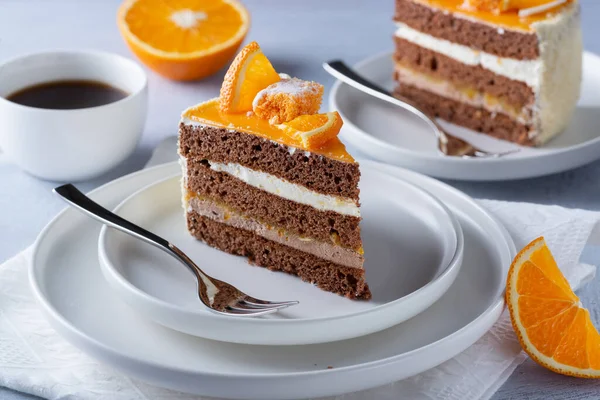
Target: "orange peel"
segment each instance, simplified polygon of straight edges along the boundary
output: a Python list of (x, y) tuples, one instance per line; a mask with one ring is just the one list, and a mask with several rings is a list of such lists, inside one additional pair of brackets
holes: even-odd
[(239, 52), (230, 66), (225, 76), (220, 92), (220, 108), (223, 113), (238, 113), (251, 111), (253, 101), (258, 92), (281, 79), (267, 58), (262, 52), (257, 42), (252, 42), (247, 45)]

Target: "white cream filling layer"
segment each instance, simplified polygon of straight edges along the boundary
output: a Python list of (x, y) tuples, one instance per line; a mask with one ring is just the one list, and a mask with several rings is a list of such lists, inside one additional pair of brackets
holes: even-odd
[(258, 188), (267, 192), (297, 203), (308, 205), (316, 209), (323, 211), (333, 211), (341, 214), (359, 217), (360, 213), (359, 208), (354, 200), (347, 198), (322, 194), (264, 172), (256, 171), (235, 163), (220, 163), (209, 161), (211, 170), (227, 173), (254, 187)]
[(480, 66), (497, 74), (508, 78), (526, 83), (529, 87), (533, 88), (535, 93), (539, 89), (543, 67), (541, 59), (531, 60), (519, 60), (492, 55), (487, 53), (475, 50), (469, 47), (442, 39), (437, 38), (414, 29), (403, 23), (397, 22), (396, 36), (422, 47), (445, 55), (467, 65), (476, 66)]

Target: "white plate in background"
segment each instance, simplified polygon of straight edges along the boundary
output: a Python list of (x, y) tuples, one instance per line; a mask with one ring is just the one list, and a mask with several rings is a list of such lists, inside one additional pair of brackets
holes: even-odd
[[(522, 149), (517, 153), (499, 158), (465, 159), (438, 154), (434, 135), (423, 122), (408, 112), (337, 81), (330, 92), (329, 103), (330, 109), (339, 111), (345, 123), (340, 134), (342, 139), (368, 156), (380, 161), (412, 170), (439, 178), (478, 181), (509, 180), (541, 176), (577, 168), (600, 158), (600, 57), (585, 51), (583, 61), (583, 77), (581, 97), (573, 117), (566, 131), (540, 148), (526, 148), (460, 127), (440, 121), (450, 132), (485, 150), (500, 151), (516, 148)], [(356, 72), (391, 91), (394, 86), (392, 53), (383, 53), (359, 62), (355, 67)]]

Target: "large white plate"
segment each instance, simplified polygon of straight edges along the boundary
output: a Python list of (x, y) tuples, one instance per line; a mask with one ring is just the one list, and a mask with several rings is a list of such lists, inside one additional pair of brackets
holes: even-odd
[[(580, 100), (571, 122), (565, 132), (541, 148), (525, 148), (459, 127), (443, 123), (449, 131), (484, 149), (491, 150), (506, 150), (519, 147), (521, 151), (512, 155), (494, 159), (465, 159), (443, 156), (437, 152), (434, 136), (423, 123), (402, 109), (372, 97), (338, 81), (331, 90), (329, 101), (330, 109), (339, 111), (344, 120), (344, 127), (340, 135), (345, 141), (369, 156), (381, 161), (440, 178), (468, 180), (507, 180), (541, 176), (575, 168), (600, 158), (600, 61), (600, 57), (586, 51), (584, 55), (582, 92)], [(358, 73), (390, 90), (394, 87), (392, 53), (384, 53), (362, 61), (355, 66)]]
[(209, 339), (239, 343), (269, 345), (294, 345), (330, 342), (364, 335), (388, 328), (415, 316), (439, 299), (449, 288), (459, 271), (463, 254), (463, 238), (461, 226), (442, 203), (420, 188), (367, 165), (361, 167), (361, 232), (366, 258), (366, 277), (373, 295), (372, 301), (355, 301), (324, 291), (287, 274), (250, 266), (246, 258), (233, 256), (212, 248), (196, 240), (187, 232), (181, 201), (180, 175), (153, 184), (135, 193), (116, 208), (115, 213), (169, 240), (183, 250), (211, 276), (231, 283), (254, 297), (279, 300), (298, 300), (300, 304), (263, 318), (245, 318), (217, 315), (207, 310), (198, 299), (195, 279), (190, 271), (164, 252), (113, 228), (103, 227), (99, 238), (99, 255), (104, 274), (116, 294), (142, 315), (173, 329)]
[[(63, 211), (44, 229), (36, 244), (29, 274), (34, 294), (55, 330), (67, 340), (93, 357), (129, 375), (156, 385), (202, 395), (231, 398), (288, 399), (326, 396), (361, 390), (381, 385), (413, 375), (433, 367), (458, 354), (477, 340), (492, 326), (503, 310), (504, 279), (515, 249), (505, 230), (470, 198), (448, 186), (419, 174), (387, 166), (380, 167), (427, 190), (449, 206), (461, 223), (465, 239), (465, 254), (462, 267), (453, 285), (440, 300), (416, 317), (386, 330), (358, 338), (324, 344), (297, 346), (251, 346), (213, 341), (176, 332), (142, 318), (114, 295), (102, 275), (97, 258), (97, 248), (100, 225), (72, 209)], [(177, 173), (180, 167), (173, 163), (136, 173), (103, 186), (92, 193), (92, 199), (113, 208), (136, 190)], [(362, 165), (376, 165), (365, 160)]]

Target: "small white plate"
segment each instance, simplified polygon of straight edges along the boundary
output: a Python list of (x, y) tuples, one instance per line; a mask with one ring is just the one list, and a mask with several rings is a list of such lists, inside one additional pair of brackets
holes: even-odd
[(169, 255), (150, 245), (112, 228), (103, 227), (99, 238), (99, 257), (104, 275), (117, 295), (142, 315), (167, 327), (186, 333), (210, 339), (238, 343), (268, 345), (296, 345), (328, 342), (347, 339), (383, 330), (417, 315), (439, 299), (447, 290), (459, 272), (463, 254), (463, 234), (459, 223), (446, 207), (422, 189), (369, 166), (361, 166), (361, 234), (365, 251), (366, 278), (373, 295), (372, 301), (355, 301), (322, 290), (288, 274), (251, 266), (246, 258), (230, 255), (210, 247), (192, 237), (187, 231), (181, 201), (180, 175), (148, 186), (127, 199), (114, 210), (117, 214), (165, 238), (183, 250), (209, 275), (232, 284), (244, 292), (258, 298), (277, 300), (299, 300), (299, 304), (271, 315), (259, 318), (243, 318), (218, 315), (207, 310), (197, 297), (196, 280), (190, 271)]
[[(435, 366), (457, 355), (476, 341), (494, 324), (504, 309), (503, 293), (506, 274), (515, 251), (514, 245), (504, 228), (472, 199), (447, 185), (413, 172), (362, 160), (361, 166), (377, 167), (427, 190), (446, 204), (459, 220), (465, 236), (465, 251), (463, 265), (454, 283), (442, 298), (422, 313), (403, 323), (371, 335), (333, 343), (298, 346), (258, 346), (234, 344), (203, 339), (167, 329), (140, 316), (115, 296), (101, 273), (97, 253), (100, 224), (72, 209), (63, 210), (42, 232), (35, 245), (30, 271), (32, 290), (53, 328), (68, 341), (91, 356), (117, 370), (155, 385), (205, 396), (245, 399), (293, 399), (329, 396), (363, 390), (412, 376)], [(135, 173), (107, 184), (90, 194), (95, 201), (113, 208), (136, 190), (179, 172), (179, 164), (171, 163)]]
[[(487, 180), (505, 180), (535, 177), (560, 172), (581, 166), (600, 158), (600, 59), (597, 55), (588, 52), (584, 54), (582, 91), (580, 100), (571, 122), (565, 132), (540, 148), (525, 148), (440, 121), (449, 131), (483, 149), (494, 151), (503, 151), (516, 148), (520, 149), (519, 153), (499, 158), (465, 159), (438, 154), (434, 136), (424, 123), (411, 114), (393, 105), (372, 97), (338, 81), (332, 88), (329, 99), (330, 109), (339, 111), (344, 120), (344, 127), (339, 135), (345, 141), (369, 156), (381, 161), (440, 178), (482, 181)], [(356, 71), (368, 79), (390, 90), (394, 88), (392, 53), (384, 53), (362, 61), (355, 66)]]

